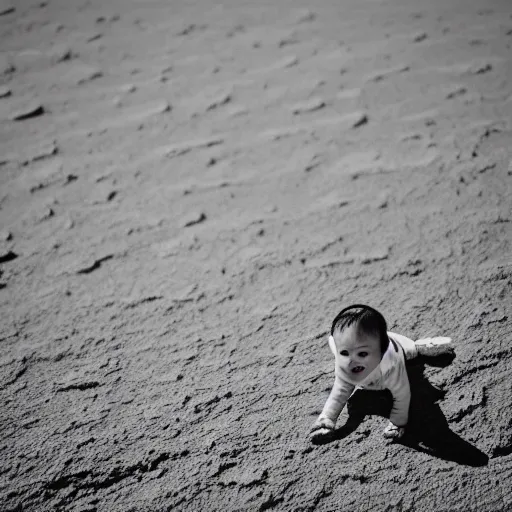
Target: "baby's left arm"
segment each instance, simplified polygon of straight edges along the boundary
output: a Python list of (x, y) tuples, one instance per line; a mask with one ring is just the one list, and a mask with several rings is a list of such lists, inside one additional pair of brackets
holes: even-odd
[(410, 401), (411, 396), (410, 387), (405, 364), (400, 364), (392, 373), (387, 384), (390, 391), (393, 397), (393, 404), (390, 415), (390, 421), (392, 425), (387, 426), (385, 433), (388, 437), (401, 437), (408, 421)]
[(354, 386), (340, 378), (340, 376), (336, 374), (334, 384), (329, 396), (320, 415), (313, 426), (310, 435), (311, 442), (317, 443), (331, 434), (335, 427), (336, 422), (347, 401), (354, 389)]

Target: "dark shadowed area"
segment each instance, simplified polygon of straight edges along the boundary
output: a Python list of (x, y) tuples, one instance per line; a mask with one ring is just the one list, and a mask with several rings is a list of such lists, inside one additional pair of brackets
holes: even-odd
[[(269, 1), (225, 0), (0, 0), (0, 510), (37, 512), (250, 511), (506, 512), (512, 510), (512, 289), (512, 4), (504, 0), (367, 0)], [(382, 435), (391, 401), (388, 393), (360, 393), (351, 400), (351, 417), (324, 446), (311, 445), (307, 435), (333, 384), (333, 361), (326, 340), (331, 321), (343, 306), (359, 302), (370, 304), (385, 314), (390, 330), (410, 337), (451, 336), (457, 357), (450, 361), (414, 361), (408, 366), (413, 392), (410, 429), (400, 443), (388, 443)]]

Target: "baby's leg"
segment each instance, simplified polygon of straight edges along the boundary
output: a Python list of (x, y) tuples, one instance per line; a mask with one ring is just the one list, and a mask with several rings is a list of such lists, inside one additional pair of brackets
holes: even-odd
[(447, 337), (433, 337), (431, 338), (425, 338), (417, 340), (416, 343), (417, 350), (419, 355), (424, 356), (431, 357), (435, 357), (448, 354), (453, 354), (454, 350), (451, 344), (451, 338)]
[(408, 360), (417, 357), (418, 353), (417, 347), (415, 342), (411, 339), (405, 336), (395, 333), (389, 332), (390, 337), (396, 340), (402, 347), (404, 351), (405, 357)]

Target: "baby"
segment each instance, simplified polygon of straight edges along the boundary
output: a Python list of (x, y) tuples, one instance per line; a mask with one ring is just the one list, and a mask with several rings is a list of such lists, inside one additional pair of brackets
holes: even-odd
[(335, 383), (320, 415), (313, 426), (310, 437), (313, 442), (318, 442), (333, 432), (338, 417), (355, 389), (381, 390), (388, 388), (394, 398), (388, 424), (384, 431), (384, 437), (397, 439), (403, 436), (408, 420), (410, 397), (410, 388), (404, 360), (413, 358), (418, 355), (435, 356), (453, 352), (449, 338), (441, 337), (421, 339), (415, 342), (404, 336), (387, 331), (386, 321), (380, 313), (371, 307), (363, 305), (354, 305), (342, 310), (333, 321), (329, 341), (329, 346), (335, 357)]

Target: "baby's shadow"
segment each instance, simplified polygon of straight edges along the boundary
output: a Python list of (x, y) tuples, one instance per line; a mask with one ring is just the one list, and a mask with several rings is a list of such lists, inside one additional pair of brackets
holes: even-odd
[[(425, 361), (431, 366), (443, 367), (451, 363), (453, 356), (445, 356), (441, 358), (416, 359), (407, 363), (407, 368), (411, 389), (411, 401), (408, 424), (405, 435), (398, 442), (403, 445), (445, 460), (468, 466), (485, 466), (488, 462), (488, 456), (450, 430), (448, 423), (437, 402), (444, 397), (444, 392), (432, 386), (424, 375)], [(366, 415), (376, 415), (388, 417), (392, 406), (392, 397), (389, 391), (372, 391), (358, 390), (353, 394), (348, 403), (349, 417), (345, 424), (333, 432), (331, 440), (336, 440), (344, 438), (356, 430)]]

